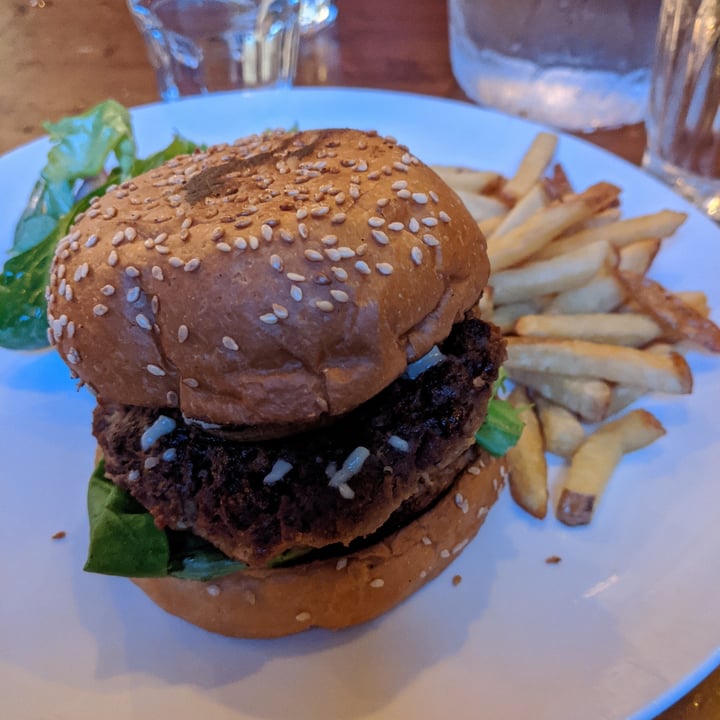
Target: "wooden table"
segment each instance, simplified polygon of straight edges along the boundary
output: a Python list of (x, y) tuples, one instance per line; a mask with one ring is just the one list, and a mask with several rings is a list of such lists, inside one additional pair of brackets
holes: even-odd
[[(122, 0), (95, 0), (86, 3), (75, 0), (5, 0), (0, 6), (0, 154), (42, 135), (42, 122), (78, 113), (110, 95), (129, 107), (158, 100), (154, 75), (146, 58), (144, 45), (130, 18)], [(410, 20), (404, 0), (338, 0), (339, 15), (335, 24), (303, 43), (297, 85), (361, 86), (413, 92), (467, 100), (452, 76), (448, 54), (445, 0), (425, 0), (413, 4)], [(661, 720), (714, 720), (720, 716), (720, 669), (661, 716)], [(587, 136), (591, 141), (636, 163), (640, 160), (644, 139), (643, 126), (634, 126)]]

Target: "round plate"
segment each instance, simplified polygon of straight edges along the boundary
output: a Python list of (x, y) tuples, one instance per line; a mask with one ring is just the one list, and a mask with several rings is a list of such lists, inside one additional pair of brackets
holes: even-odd
[[(212, 636), (163, 613), (127, 580), (82, 573), (87, 534), (85, 491), (95, 448), (90, 434), (91, 396), (77, 391), (56, 354), (0, 352), (0, 450), (2, 486), (0, 541), (5, 557), (0, 612), (0, 695), (6, 718), (174, 718), (334, 720), (341, 718), (528, 718), (552, 720), (649, 718), (687, 690), (720, 661), (719, 564), (720, 529), (719, 432), (720, 367), (713, 357), (691, 355), (696, 387), (691, 397), (652, 396), (641, 403), (659, 416), (669, 432), (661, 441), (622, 460), (590, 527), (570, 529), (549, 518), (541, 523), (518, 511), (505, 493), (476, 539), (445, 573), (391, 613), (365, 626), (338, 633), (315, 631), (278, 641), (241, 641)], [(168, 144), (174, 130), (198, 142), (213, 143), (273, 127), (355, 126), (394, 135), (426, 162), (469, 165), (512, 173), (539, 127), (462, 103), (417, 96), (362, 90), (311, 89), (204, 97), (132, 111), (141, 156)], [(672, 289), (704, 289), (713, 308), (719, 306), (720, 233), (706, 218), (641, 170), (572, 137), (561, 136), (557, 155), (577, 189), (603, 179), (621, 186), (624, 216), (670, 208), (687, 212), (690, 218), (673, 239), (666, 241), (651, 274)], [(9, 248), (13, 225), (44, 162), (48, 142), (40, 140), (0, 158), (4, 203), (0, 247)], [(68, 533), (63, 541), (50, 540), (59, 529)], [(552, 554), (563, 558), (558, 565), (544, 562)]]

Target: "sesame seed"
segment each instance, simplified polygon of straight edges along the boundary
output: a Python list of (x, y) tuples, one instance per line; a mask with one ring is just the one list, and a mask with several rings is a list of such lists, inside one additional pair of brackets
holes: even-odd
[(303, 294), (301, 288), (296, 285), (292, 285), (290, 289), (290, 295), (292, 299), (298, 302), (302, 301)]
[(416, 233), (419, 231), (420, 227), (419, 223), (416, 218), (412, 217), (409, 222), (408, 224), (408, 228), (411, 232)]
[(273, 235), (273, 231), (271, 226), (266, 223), (261, 225), (261, 234), (263, 238), (266, 242), (271, 242)]
[(170, 250), (166, 246), (162, 245), (155, 245), (154, 250), (158, 253), (162, 255), (166, 255), (169, 254)]
[(140, 475), (138, 470), (131, 470), (128, 474), (126, 479), (130, 482), (135, 482), (139, 479)]
[(328, 313), (334, 311), (334, 305), (330, 301), (324, 300), (315, 300), (315, 305), (320, 311)]
[(371, 580), (369, 584), (371, 588), (382, 588), (385, 584), (383, 579), (379, 578), (378, 578)]
[(118, 256), (116, 251), (112, 250), (109, 255), (107, 259), (107, 263), (110, 267), (114, 267), (117, 264), (118, 260)]
[(280, 319), (286, 319), (289, 314), (287, 308), (282, 305), (273, 303), (272, 306), (273, 313)]
[(149, 364), (145, 367), (149, 373), (156, 376), (165, 376), (166, 374), (164, 370), (158, 366), (153, 364)]
[(276, 324), (278, 321), (278, 317), (273, 313), (265, 313), (258, 318), (265, 324)]
[(376, 204), (378, 208), (382, 208), (386, 207), (389, 203), (389, 199), (387, 198), (381, 198), (377, 200)]
[(234, 351), (238, 351), (239, 347), (236, 341), (232, 337), (228, 336), (224, 336), (222, 339), (222, 343), (224, 347), (230, 350)]
[(440, 553), (440, 557), (444, 559), (446, 559), (450, 557), (450, 553), (447, 549), (443, 549)]
[(421, 220), (422, 224), (426, 226), (427, 227), (433, 227), (437, 226), (438, 222), (437, 218), (431, 217), (426, 217)]
[(293, 282), (302, 282), (306, 280), (306, 276), (293, 272), (288, 272), (286, 275), (287, 278)]
[(331, 224), (336, 225), (338, 225), (344, 223), (346, 219), (346, 214), (344, 213), (335, 213), (331, 219)]
[(187, 229), (191, 227), (193, 223), (193, 219), (191, 217), (187, 217), (182, 221), (181, 226), (182, 229)]
[(385, 221), (382, 217), (373, 216), (368, 219), (368, 225), (373, 228), (377, 228), (382, 227), (385, 223)]
[(308, 210), (305, 208), (299, 208), (296, 212), (296, 219), (301, 220), (305, 219), (308, 215)]
[(98, 241), (98, 236), (95, 234), (91, 234), (88, 238), (85, 244), (85, 248), (90, 248), (94, 246)]
[(430, 247), (434, 247), (439, 245), (439, 241), (434, 235), (430, 234), (424, 234), (422, 238), (423, 242)]
[(109, 206), (104, 210), (103, 215), (103, 217), (107, 219), (111, 219), (115, 216), (117, 212), (115, 208), (111, 206)]
[(304, 251), (304, 255), (306, 259), (312, 262), (318, 262), (323, 260), (323, 255), (319, 251), (312, 249), (308, 249)]
[(340, 267), (333, 266), (331, 269), (332, 272), (337, 279), (343, 282), (348, 280), (348, 274), (346, 270)]
[(328, 206), (321, 205), (315, 207), (310, 210), (310, 215), (315, 218), (319, 218), (329, 213), (330, 209)]
[(244, 237), (239, 237), (234, 239), (234, 245), (237, 249), (241, 250), (245, 250), (247, 247), (247, 242)]
[(444, 211), (441, 210), (439, 213), (439, 218), (442, 222), (449, 223), (451, 220), (450, 216)]
[(452, 554), (455, 555), (461, 552), (469, 542), (469, 539), (465, 538), (467, 539), (465, 539), (461, 541), (452, 548)]
[(187, 340), (188, 336), (188, 330), (187, 326), (183, 324), (178, 327), (177, 336), (178, 342), (182, 344)]
[(432, 545), (432, 541), (429, 536), (426, 535), (421, 538), (421, 542), (425, 545)]
[(157, 457), (147, 457), (144, 462), (144, 469), (151, 469), (159, 465), (160, 461)]
[(117, 246), (121, 244), (125, 239), (125, 237), (123, 231), (120, 231), (116, 232), (111, 241), (111, 242), (113, 246)]
[(279, 232), (281, 240), (282, 240), (287, 243), (291, 243), (295, 240), (293, 236), (290, 232), (283, 228)]
[(357, 261), (355, 264), (355, 268), (362, 274), (367, 275), (371, 274), (371, 270), (367, 263), (363, 261)]
[(162, 454), (162, 460), (167, 461), (171, 461), (175, 460), (177, 456), (177, 452), (176, 448), (172, 447), (165, 450)]
[(419, 576), (421, 579), (425, 579), (427, 576), (427, 572), (424, 570), (422, 570), (419, 575)]
[(431, 190), (428, 193), (430, 197), (435, 203), (439, 203), (439, 197), (435, 191)]
[(306, 622), (310, 620), (311, 619), (311, 615), (308, 611), (304, 611), (297, 614), (295, 619), (299, 622)]
[(270, 257), (270, 264), (276, 271), (282, 272), (283, 268), (283, 262), (280, 256), (276, 254), (272, 254)]
[(408, 183), (404, 180), (399, 180), (392, 183), (391, 188), (394, 191), (402, 190), (407, 188)]
[(147, 330), (151, 330), (152, 326), (149, 320), (144, 314), (140, 313), (141, 314), (136, 315), (135, 319), (137, 325), (143, 329)]
[(249, 241), (249, 245), (251, 250), (257, 250), (259, 246), (259, 241), (257, 237), (255, 236), (250, 236)]
[(168, 261), (171, 266), (177, 268), (184, 267), (185, 263), (182, 259), (177, 257), (173, 256)]
[(326, 246), (333, 246), (337, 244), (338, 239), (336, 235), (328, 234), (321, 239), (321, 243)]
[(328, 248), (324, 250), (325, 254), (331, 261), (336, 262), (342, 259), (342, 256), (339, 250), (332, 248)]
[(393, 267), (390, 263), (383, 262), (375, 264), (375, 266), (379, 273), (386, 276), (392, 274), (393, 271)]
[(342, 192), (338, 192), (335, 196), (335, 203), (338, 205), (342, 205), (345, 201), (346, 197), (344, 193)]
[(345, 499), (350, 500), (355, 497), (355, 493), (347, 482), (343, 482), (338, 485), (337, 488), (341, 496)]
[(394, 162), (393, 164), (393, 168), (401, 172), (407, 172), (409, 168), (407, 164), (400, 162)]
[(415, 203), (420, 204), (427, 204), (428, 200), (428, 196), (424, 193), (415, 192), (417, 193), (412, 193), (412, 198)]
[(355, 184), (350, 184), (349, 189), (349, 193), (352, 199), (359, 199), (360, 195), (360, 189), (359, 185)]
[(422, 262), (423, 257), (421, 248), (417, 246), (413, 246), (411, 250), (411, 258), (415, 265), (419, 266)]
[(124, 236), (127, 241), (131, 242), (135, 240), (137, 236), (136, 230), (132, 227), (127, 227), (124, 231)]
[(73, 338), (75, 333), (75, 323), (72, 321), (70, 321), (67, 326), (67, 334), (69, 338)]
[(140, 274), (139, 270), (136, 267), (132, 266), (128, 266), (125, 270), (125, 274), (129, 277), (133, 278), (137, 278)]
[(152, 249), (156, 246), (155, 245), (152, 239), (148, 239), (144, 240), (143, 244), (146, 249)]
[(132, 303), (136, 301), (139, 297), (140, 291), (140, 287), (136, 286), (129, 289), (126, 294), (126, 298), (128, 302)]
[(186, 229), (181, 229), (178, 235), (179, 237), (182, 241), (186, 241), (189, 239), (190, 235), (189, 231)]
[(77, 364), (82, 360), (78, 352), (75, 348), (71, 347), (68, 351), (66, 356), (68, 361), (72, 364)]
[(405, 200), (410, 199), (412, 195), (410, 191), (406, 189), (402, 189), (397, 192), (397, 196), (401, 199)]
[(345, 303), (349, 301), (349, 295), (345, 292), (341, 290), (336, 289), (332, 289), (330, 292), (331, 296), (338, 302)]
[(72, 300), (73, 298), (73, 292), (72, 287), (68, 284), (65, 289), (65, 298), (68, 302)]
[(356, 253), (353, 249), (346, 246), (342, 246), (338, 248), (338, 252), (339, 252), (341, 257), (346, 259), (354, 257)]
[(307, 226), (303, 223), (299, 223), (298, 226), (298, 232), (302, 239), (307, 239), (309, 232), (308, 234)]
[(219, 596), (220, 592), (220, 588), (218, 585), (212, 584), (207, 586), (206, 590), (209, 595), (213, 597), (215, 597)]
[(340, 571), (341, 570), (346, 568), (348, 564), (348, 558), (344, 557), (339, 559), (338, 560), (336, 564), (336, 570)]
[(185, 264), (183, 268), (185, 272), (191, 272), (195, 270), (199, 267), (200, 263), (200, 258), (193, 258)]
[(385, 232), (378, 230), (372, 230), (371, 233), (375, 241), (382, 245), (386, 245), (389, 244), (389, 238)]
[(467, 514), (469, 510), (469, 501), (459, 492), (455, 494), (454, 500), (457, 507), (465, 514)]
[(66, 267), (64, 264), (60, 264), (57, 269), (57, 278), (61, 280), (64, 276), (66, 271)]
[(221, 227), (216, 227), (211, 234), (211, 240), (216, 241), (220, 240), (224, 237), (225, 233), (225, 229)]
[(183, 384), (184, 384), (188, 387), (194, 389), (200, 386), (198, 382), (195, 378), (189, 377), (182, 380)]
[(164, 281), (164, 275), (161, 267), (156, 265), (152, 267), (151, 273), (153, 278), (159, 281)]
[(395, 222), (391, 222), (388, 226), (388, 229), (392, 231), (401, 231), (405, 228), (403, 223), (398, 221), (393, 221)]

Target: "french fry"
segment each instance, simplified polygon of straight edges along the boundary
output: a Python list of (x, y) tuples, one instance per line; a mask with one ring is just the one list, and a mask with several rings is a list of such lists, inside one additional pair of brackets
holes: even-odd
[(494, 235), (488, 242), (488, 254), (493, 271), (498, 271), (511, 267), (536, 254), (560, 233), (567, 228), (589, 217), (612, 203), (618, 196), (620, 192), (619, 188), (608, 183), (599, 183), (592, 186), (582, 193), (564, 202), (548, 206), (536, 212), (523, 223), (502, 235)]
[(471, 193), (460, 190), (457, 193), (476, 222), (480, 222), (487, 219), (499, 216), (504, 216), (507, 212), (507, 208), (501, 201), (489, 196)]
[(618, 276), (635, 301), (662, 327), (667, 338), (675, 340), (685, 339), (697, 344), (712, 352), (720, 352), (720, 328), (711, 320), (703, 316), (692, 307), (668, 291), (660, 284), (636, 273), (620, 272)]
[(511, 333), (514, 329), (515, 324), (518, 319), (523, 316), (536, 313), (542, 310), (542, 304), (536, 300), (531, 300), (497, 306), (494, 308), (492, 322), (505, 334)]
[(608, 275), (604, 270), (584, 285), (558, 294), (549, 304), (546, 309), (547, 313), (569, 314), (599, 312), (609, 312), (615, 310), (625, 301), (627, 293), (618, 279), (613, 275)]
[(530, 315), (519, 318), (515, 326), (515, 331), (518, 335), (542, 338), (559, 338), (583, 340), (632, 347), (642, 347), (661, 336), (662, 330), (657, 323), (647, 316), (642, 314), (591, 313), (593, 314), (543, 315)]
[(692, 307), (701, 315), (706, 318), (710, 316), (710, 308), (708, 303), (707, 296), (703, 291), (678, 291), (673, 294), (686, 304)]
[(555, 200), (559, 200), (569, 195), (575, 193), (563, 166), (557, 162), (553, 167), (553, 173), (543, 179), (543, 184), (545, 191), (550, 199)]
[(589, 524), (595, 508), (615, 468), (623, 455), (647, 446), (665, 434), (665, 429), (653, 415), (643, 410), (635, 410), (614, 421), (608, 422), (586, 438), (572, 457), (571, 463), (564, 481), (557, 508), (557, 516), (560, 521), (568, 525)]
[(509, 377), (512, 381), (523, 385), (545, 398), (575, 413), (582, 419), (588, 422), (599, 422), (605, 418), (611, 397), (611, 389), (609, 384), (601, 380), (572, 377), (544, 372), (537, 372), (513, 368), (505, 366)]
[(502, 222), (505, 216), (501, 215), (487, 218), (477, 223), (480, 230), (485, 237), (489, 237)]
[(440, 165), (432, 165), (432, 169), (452, 188), (457, 192), (461, 190), (466, 192), (480, 194), (489, 194), (495, 191), (502, 180), (502, 176), (498, 172), (490, 171), (474, 170), (463, 167)]
[(546, 450), (556, 455), (567, 458), (571, 457), (585, 436), (585, 431), (577, 416), (565, 408), (540, 397), (533, 397), (536, 412), (541, 428)]
[(502, 197), (512, 204), (516, 202), (527, 193), (530, 189), (541, 177), (555, 153), (558, 138), (556, 134), (545, 132), (540, 132), (535, 137), (530, 147), (522, 159), (514, 176), (506, 182), (500, 191)]
[(507, 452), (506, 456), (510, 467), (509, 484), (511, 495), (518, 505), (535, 517), (541, 519), (546, 516), (548, 500), (547, 473), (547, 465), (539, 422), (531, 405), (526, 392), (521, 386), (516, 386), (508, 398), (509, 402), (517, 408), (521, 420), (526, 424), (516, 445)]
[(660, 248), (661, 242), (656, 239), (648, 239), (635, 242), (621, 248), (619, 252), (619, 258), (618, 269), (621, 271), (631, 271), (643, 275), (648, 271), (652, 263)]
[(522, 301), (536, 296), (560, 292), (580, 286), (594, 276), (604, 264), (609, 250), (607, 243), (600, 241), (549, 260), (529, 263), (520, 267), (493, 273), (489, 282), (494, 288), (496, 303), (501, 304)]
[(617, 207), (610, 207), (588, 218), (583, 222), (582, 226), (574, 230), (570, 227), (568, 233), (579, 231), (581, 229), (587, 229), (605, 226), (620, 219), (621, 215), (620, 209)]
[(622, 220), (592, 228), (587, 228), (549, 244), (543, 250), (538, 252), (538, 258), (549, 258), (566, 252), (570, 249), (601, 240), (605, 241), (619, 248), (638, 241), (650, 238), (666, 238), (673, 234), (677, 229), (687, 218), (687, 214), (668, 210), (663, 210), (654, 214), (640, 216)]
[(689, 367), (683, 357), (676, 353), (662, 355), (639, 349), (575, 340), (534, 339), (515, 337), (508, 337), (506, 342), (508, 355), (505, 368), (562, 374), (577, 377), (591, 377), (631, 385), (636, 385), (655, 391), (678, 394), (689, 394), (692, 389), (692, 375)]
[(540, 210), (547, 205), (547, 197), (545, 192), (540, 184), (535, 184), (514, 206), (502, 219), (498, 225), (488, 237), (492, 237), (492, 235), (502, 235), (521, 225), (529, 219), (532, 215)]
[(487, 322), (492, 321), (494, 310), (493, 292), (492, 287), (486, 286), (478, 302), (478, 310), (482, 319)]

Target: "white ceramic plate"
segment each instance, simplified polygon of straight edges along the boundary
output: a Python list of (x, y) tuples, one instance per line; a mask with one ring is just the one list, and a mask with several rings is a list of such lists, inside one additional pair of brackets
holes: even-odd
[[(76, 389), (54, 353), (0, 353), (0, 545), (4, 559), (0, 597), (0, 715), (9, 719), (253, 718), (298, 720), (474, 718), (555, 720), (649, 718), (690, 688), (720, 661), (719, 561), (720, 363), (708, 357), (692, 356), (697, 391), (687, 398), (654, 397), (645, 403), (669, 429), (666, 439), (623, 460), (590, 528), (568, 529), (551, 518), (538, 523), (514, 508), (506, 492), (479, 535), (447, 572), (397, 609), (367, 626), (336, 634), (317, 631), (278, 641), (240, 641), (211, 636), (163, 613), (126, 580), (82, 573), (86, 545), (85, 489), (95, 447), (89, 431), (92, 398)], [(174, 129), (197, 141), (213, 143), (270, 127), (358, 126), (396, 135), (424, 160), (512, 171), (537, 129), (534, 125), (462, 104), (423, 97), (378, 92), (328, 89), (210, 97), (142, 108), (133, 113), (141, 155), (167, 144)], [(561, 137), (558, 154), (578, 188), (603, 178), (623, 186), (623, 208), (627, 216), (666, 207), (688, 211), (689, 221), (661, 252), (652, 274), (673, 289), (704, 289), (715, 309), (719, 307), (720, 232), (682, 200), (636, 168), (571, 137)], [(4, 226), (0, 232), (0, 247), (9, 247), (13, 224), (44, 161), (47, 145), (42, 140), (0, 158)], [(58, 529), (68, 532), (64, 541), (50, 540)], [(551, 554), (563, 557), (559, 565), (545, 564)]]

